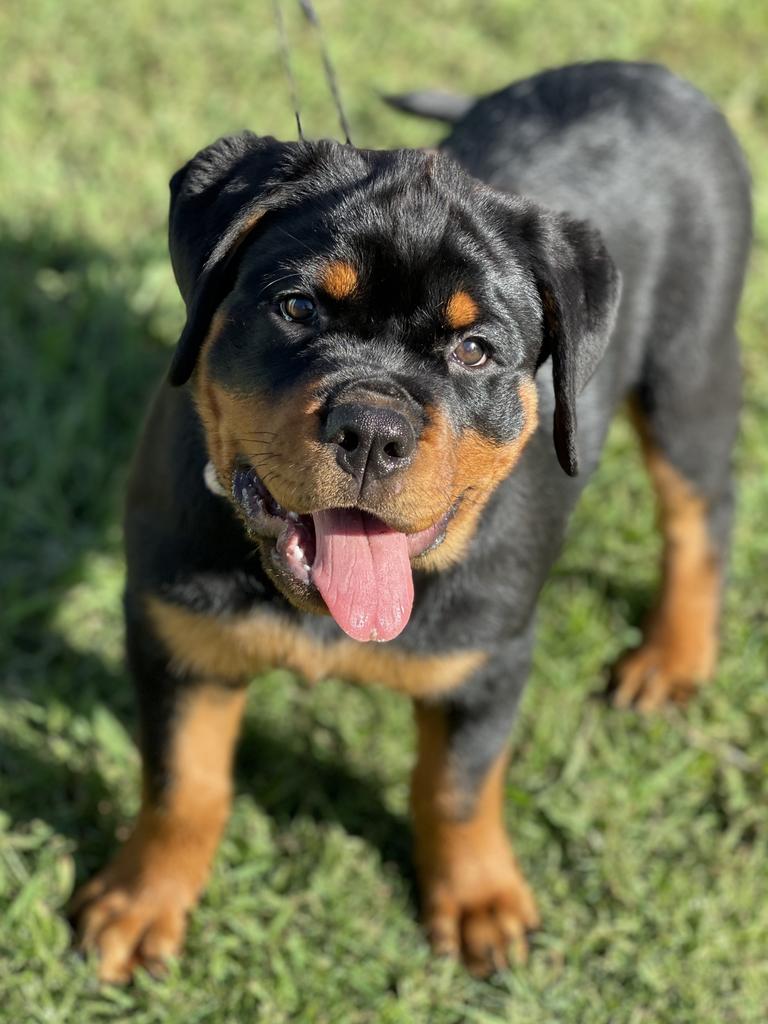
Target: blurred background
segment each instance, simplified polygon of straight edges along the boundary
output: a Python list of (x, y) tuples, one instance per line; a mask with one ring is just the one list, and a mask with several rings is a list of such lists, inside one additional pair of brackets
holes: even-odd
[[(534, 675), (518, 722), (507, 789), (509, 825), (545, 918), (528, 966), (485, 984), (429, 957), (414, 918), (406, 813), (411, 744), (410, 709), (396, 696), (329, 683), (311, 692), (282, 672), (257, 681), (239, 758), (235, 810), (208, 894), (190, 929), (186, 958), (163, 984), (143, 976), (129, 992), (97, 988), (90, 968), (71, 954), (63, 907), (75, 883), (103, 862), (138, 804), (138, 772), (131, 690), (122, 662), (120, 500), (129, 455), (149, 390), (162, 372), (183, 320), (166, 253), (167, 180), (180, 163), (217, 136), (243, 127), (292, 139), (294, 123), (269, 0), (122, 0), (2, 0), (0, 12), (0, 813), (0, 1021), (366, 1022), (643, 1024), (765, 1021), (768, 1006), (767, 785), (768, 429), (768, 5), (762, 0), (580, 0), (477, 0), (465, 2), (317, 0), (357, 145), (425, 145), (440, 138), (441, 128), (388, 111), (377, 94), (429, 87), (480, 94), (547, 66), (600, 57), (658, 60), (690, 79), (720, 103), (746, 150), (755, 179), (756, 243), (741, 320), (747, 401), (738, 453), (739, 512), (719, 678), (690, 710), (648, 720), (610, 712), (597, 699), (610, 660), (635, 640), (655, 582), (658, 552), (650, 495), (628, 426), (617, 421), (602, 465), (573, 522), (570, 544), (545, 592)], [(338, 134), (315, 40), (288, 1), (284, 3), (307, 135)]]

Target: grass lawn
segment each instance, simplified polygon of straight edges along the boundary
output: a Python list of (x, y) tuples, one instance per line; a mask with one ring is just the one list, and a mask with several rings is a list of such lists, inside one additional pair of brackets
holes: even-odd
[[(338, 65), (356, 142), (363, 145), (425, 144), (439, 129), (384, 110), (376, 93), (428, 86), (480, 93), (551, 64), (602, 56), (659, 60), (692, 79), (721, 103), (747, 150), (756, 183), (757, 241), (742, 319), (747, 402), (738, 454), (739, 512), (719, 678), (689, 710), (646, 719), (610, 711), (592, 696), (603, 687), (605, 666), (636, 637), (653, 589), (658, 553), (650, 495), (627, 424), (616, 423), (602, 466), (572, 523), (571, 540), (544, 595), (535, 668), (517, 726), (507, 786), (507, 816), (519, 855), (539, 898), (544, 921), (528, 965), (483, 983), (429, 956), (414, 917), (406, 805), (413, 740), (409, 705), (397, 696), (331, 683), (313, 690), (277, 671), (257, 680), (238, 762), (235, 808), (209, 889), (192, 922), (184, 959), (163, 983), (143, 976), (130, 989), (99, 988), (90, 965), (74, 956), (62, 910), (74, 884), (103, 863), (138, 805), (138, 772), (131, 687), (122, 663), (120, 504), (128, 457), (147, 393), (167, 359), (183, 318), (166, 255), (167, 179), (182, 161), (213, 137), (243, 127), (290, 137), (294, 128), (267, 0), (128, 0), (114, 4), (77, 0), (4, 0), (0, 13), (0, 805), (0, 1020), (20, 1024), (307, 1022), (311, 1024), (745, 1024), (768, 1019), (768, 628), (768, 295), (768, 5), (762, 0), (537, 1), (317, 0)], [(291, 15), (307, 133), (333, 133), (336, 126), (312, 39)]]

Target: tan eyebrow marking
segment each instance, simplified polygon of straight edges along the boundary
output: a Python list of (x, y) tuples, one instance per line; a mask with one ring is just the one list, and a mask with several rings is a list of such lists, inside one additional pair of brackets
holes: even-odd
[(339, 260), (330, 262), (325, 269), (322, 276), (321, 283), (326, 292), (334, 299), (340, 300), (350, 297), (358, 287), (358, 274), (355, 268), (349, 263)]
[(461, 290), (454, 293), (449, 299), (445, 308), (445, 315), (448, 326), (455, 330), (470, 326), (479, 317), (479, 310), (475, 300), (465, 291)]

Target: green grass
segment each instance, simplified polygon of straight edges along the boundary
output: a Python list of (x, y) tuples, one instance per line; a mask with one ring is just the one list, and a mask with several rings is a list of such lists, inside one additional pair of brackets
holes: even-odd
[[(0, 1020), (11, 1022), (310, 1022), (314, 1024), (674, 1024), (764, 1021), (768, 1014), (767, 581), (768, 427), (768, 189), (768, 6), (761, 0), (639, 0), (632, 4), (506, 0), (372, 3), (320, 0), (358, 144), (424, 144), (438, 131), (383, 109), (375, 93), (426, 86), (483, 92), (545, 65), (600, 56), (659, 59), (696, 82), (722, 104), (748, 151), (756, 182), (757, 243), (742, 317), (747, 393), (738, 464), (740, 507), (719, 677), (689, 710), (648, 720), (611, 712), (591, 696), (603, 686), (604, 666), (632, 641), (655, 580), (658, 550), (650, 496), (626, 423), (616, 425), (601, 469), (579, 508), (566, 552), (544, 594), (535, 671), (517, 724), (507, 788), (508, 823), (545, 918), (528, 965), (483, 984), (429, 957), (414, 918), (406, 810), (412, 739), (409, 707), (396, 696), (329, 683), (311, 691), (281, 672), (257, 680), (239, 759), (235, 808), (209, 890), (191, 926), (185, 958), (161, 984), (144, 976), (130, 989), (99, 988), (91, 967), (74, 956), (62, 910), (74, 884), (105, 860), (138, 803), (132, 691), (121, 661), (119, 505), (126, 465), (144, 399), (182, 322), (165, 250), (166, 180), (179, 163), (218, 134), (243, 127), (290, 136), (293, 126), (268, 3), (130, 0), (120, 4), (7, 0), (0, 8), (0, 388), (0, 665)], [(334, 121), (311, 36), (290, 18), (307, 130), (332, 134)]]

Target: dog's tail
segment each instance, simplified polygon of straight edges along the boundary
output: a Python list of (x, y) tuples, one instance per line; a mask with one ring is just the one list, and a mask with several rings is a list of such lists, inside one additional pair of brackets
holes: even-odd
[(453, 124), (462, 119), (475, 102), (474, 98), (437, 91), (425, 90), (396, 95), (385, 95), (381, 98), (390, 106), (400, 111), (424, 118), (433, 119)]

